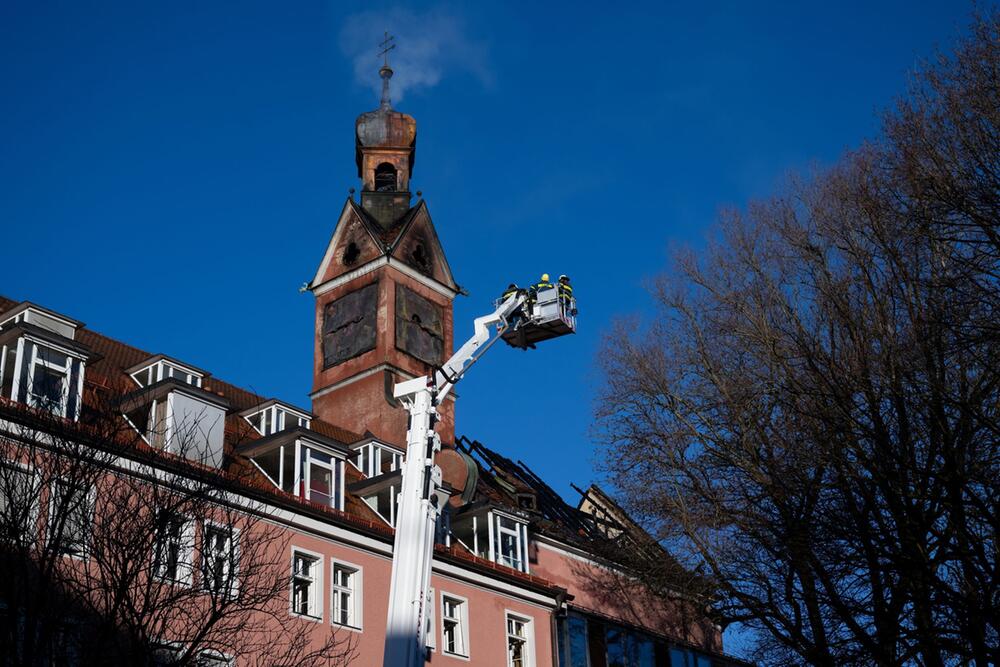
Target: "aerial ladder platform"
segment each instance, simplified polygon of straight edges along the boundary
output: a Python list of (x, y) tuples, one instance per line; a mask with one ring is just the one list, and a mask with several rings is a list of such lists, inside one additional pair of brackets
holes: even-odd
[(440, 437), (435, 431), (440, 403), (475, 362), (499, 340), (523, 349), (533, 349), (538, 342), (574, 333), (576, 329), (576, 301), (561, 295), (557, 287), (536, 291), (520, 290), (496, 302), (494, 312), (475, 319), (473, 335), (451, 358), (432, 374), (397, 383), (393, 393), (409, 414), (406, 453), (402, 469), (402, 481), (398, 499), (384, 656), (383, 665), (395, 667), (419, 667), (425, 664), (429, 609), (433, 602), (429, 593), (436, 523), (448, 496), (442, 486), (442, 474), (434, 459), (441, 446)]
[[(538, 342), (565, 335), (575, 333), (576, 325), (576, 303), (574, 298), (562, 295), (557, 286), (535, 291), (525, 290), (525, 301), (520, 311), (515, 311), (512, 324), (503, 331), (501, 338), (511, 346), (523, 349), (533, 349)], [(518, 318), (518, 314), (524, 314), (523, 318)], [(499, 306), (502, 299), (495, 304)]]

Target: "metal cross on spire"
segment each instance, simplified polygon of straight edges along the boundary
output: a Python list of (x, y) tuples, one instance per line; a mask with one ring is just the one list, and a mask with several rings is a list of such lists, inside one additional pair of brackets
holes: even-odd
[(381, 106), (384, 108), (391, 108), (391, 101), (389, 89), (389, 81), (393, 74), (393, 70), (389, 66), (388, 53), (392, 50), (396, 48), (393, 37), (386, 31), (384, 34), (384, 40), (379, 44), (380, 50), (378, 55), (384, 57), (384, 63), (379, 72), (382, 79), (382, 91)]
[(395, 38), (386, 31), (384, 34), (384, 40), (379, 43), (380, 50), (377, 56), (384, 57), (384, 67), (389, 67), (388, 55), (390, 51), (396, 48), (394, 41)]

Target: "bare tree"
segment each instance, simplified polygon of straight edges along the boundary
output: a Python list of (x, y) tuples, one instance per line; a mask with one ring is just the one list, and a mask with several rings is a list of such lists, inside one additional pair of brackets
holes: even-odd
[(317, 632), (313, 623), (302, 623), (289, 615), (289, 533), (267, 519), (260, 489), (250, 478), (189, 461), (183, 444), (170, 455), (153, 447), (120, 415), (120, 392), (90, 392), (79, 424), (38, 409), (4, 402), (0, 409), (0, 643), (0, 664), (35, 666), (56, 664), (211, 665), (214, 658), (237, 658), (240, 664), (279, 666), (343, 665), (354, 655), (352, 643), (329, 628)]
[(1000, 346), (996, 324), (997, 128), (998, 14), (979, 19), (972, 38), (924, 75), (927, 87), (887, 120), (887, 139), (848, 156), (838, 167), (776, 198), (724, 216), (719, 237), (704, 253), (679, 256), (676, 270), (656, 281), (651, 290), (660, 308), (657, 320), (637, 333), (634, 323), (622, 323), (609, 335), (603, 352), (606, 390), (598, 418), (610, 454), (604, 458), (623, 500), (685, 564), (706, 576), (715, 589), (717, 613), (758, 630), (758, 655), (769, 664), (860, 665), (984, 665), (1000, 663), (1000, 605), (996, 534), (1000, 506)]

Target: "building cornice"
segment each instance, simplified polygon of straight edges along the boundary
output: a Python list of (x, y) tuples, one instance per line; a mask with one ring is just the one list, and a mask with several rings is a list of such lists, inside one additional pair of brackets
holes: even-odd
[(310, 285), (309, 289), (317, 296), (327, 292), (373, 272), (382, 267), (390, 267), (441, 295), (449, 299), (454, 299), (459, 293), (442, 283), (417, 271), (403, 262), (390, 256), (383, 255), (353, 270), (321, 283)]

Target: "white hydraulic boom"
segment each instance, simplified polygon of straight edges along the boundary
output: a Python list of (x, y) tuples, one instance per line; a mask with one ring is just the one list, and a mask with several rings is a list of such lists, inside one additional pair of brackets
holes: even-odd
[[(532, 331), (534, 341), (575, 332), (575, 301), (560, 301), (555, 289), (550, 289), (552, 300), (540, 293), (532, 299), (522, 290), (501, 301), (494, 312), (475, 319), (473, 336), (434, 374), (395, 384), (394, 395), (409, 412), (406, 453), (398, 502), (383, 666), (418, 667), (425, 664), (428, 609), (433, 602), (429, 597), (430, 580), (436, 522), (447, 497), (441, 490), (441, 469), (434, 464), (434, 457), (441, 447), (440, 437), (434, 430), (438, 417), (437, 406), (474, 363), (497, 341), (520, 329)], [(556, 309), (540, 307), (554, 300)]]

